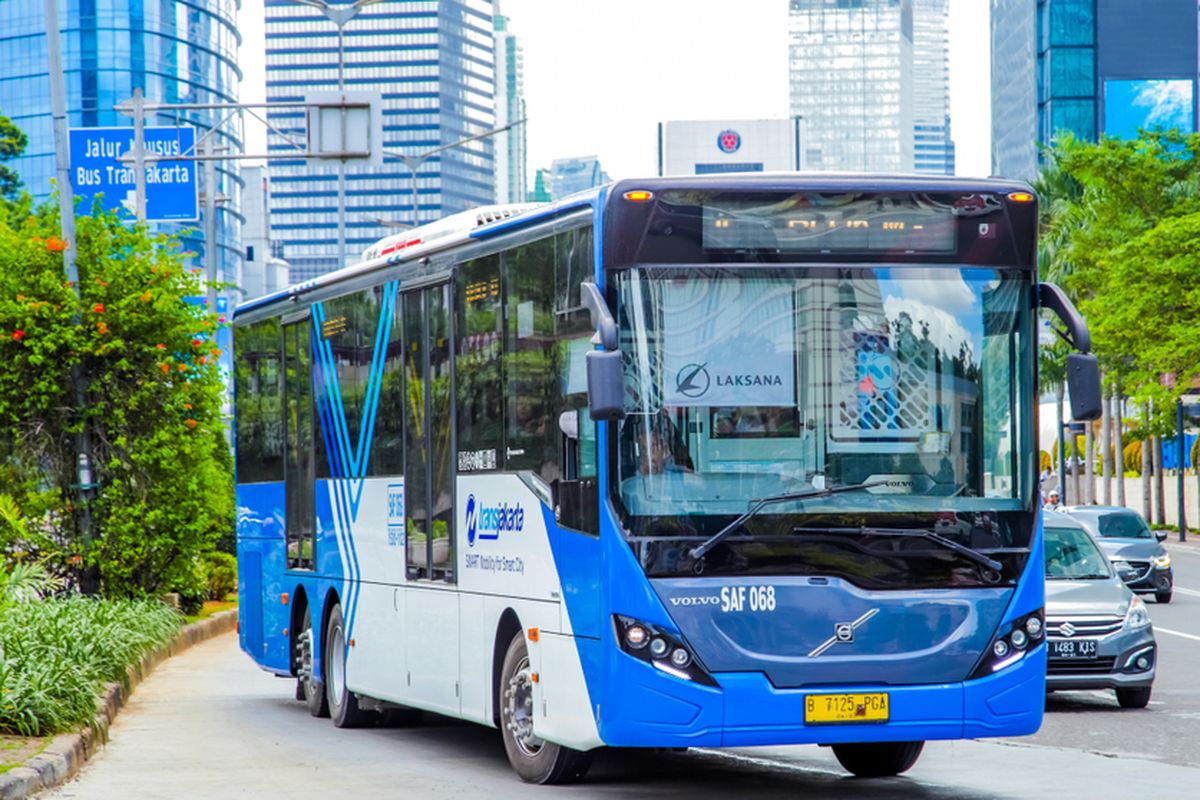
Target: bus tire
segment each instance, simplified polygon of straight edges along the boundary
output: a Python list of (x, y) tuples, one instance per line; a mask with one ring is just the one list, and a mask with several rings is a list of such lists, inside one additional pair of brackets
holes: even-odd
[(536, 784), (560, 784), (578, 781), (586, 774), (591, 762), (591, 753), (579, 751), (539, 739), (533, 732), (533, 714), (532, 681), (527, 648), (523, 632), (517, 632), (507, 649), (496, 690), (500, 708), (500, 727), (506, 754), (514, 770), (523, 781)]
[(313, 629), (310, 609), (304, 608), (302, 628), (292, 641), (293, 659), (297, 675), (296, 699), (304, 702), (313, 717), (324, 718), (330, 716), (329, 708), (324, 687), (316, 672), (312, 643)]
[(372, 724), (375, 720), (375, 714), (360, 708), (357, 696), (346, 687), (346, 646), (344, 618), (340, 603), (332, 606), (324, 640), (323, 658), (325, 681), (325, 692), (331, 717), (337, 728), (356, 728)]
[(836, 758), (843, 767), (857, 777), (891, 777), (905, 772), (915, 764), (923, 748), (924, 741), (915, 742), (898, 742), (834, 744), (832, 749)]

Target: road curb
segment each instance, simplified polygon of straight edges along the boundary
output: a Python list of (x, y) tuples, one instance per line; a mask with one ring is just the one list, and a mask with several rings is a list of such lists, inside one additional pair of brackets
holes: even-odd
[(160, 663), (194, 645), (235, 629), (239, 613), (234, 609), (216, 614), (209, 618), (186, 626), (168, 643), (143, 657), (137, 664), (129, 666), (125, 683), (109, 683), (97, 703), (97, 712), (92, 722), (76, 733), (56, 736), (42, 752), (0, 776), (0, 800), (23, 800), (41, 791), (60, 785), (75, 776), (86, 762), (108, 741), (111, 724), (138, 684), (152, 673)]

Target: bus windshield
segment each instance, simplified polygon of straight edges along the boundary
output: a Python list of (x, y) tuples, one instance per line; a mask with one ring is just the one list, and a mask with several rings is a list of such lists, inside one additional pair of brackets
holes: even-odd
[(687, 517), (697, 535), (718, 529), (758, 498), (863, 483), (865, 488), (772, 507), (763, 513), (799, 518), (815, 514), (915, 513), (1018, 511), (1027, 507), (1029, 443), (1019, 441), (1031, 411), (1030, 277), (1016, 270), (946, 266), (892, 266), (806, 267), (638, 267), (616, 274), (621, 349), (625, 354), (626, 418), (621, 422), (613, 465), (617, 498), (629, 530), (640, 535), (680, 528), (652, 522)]

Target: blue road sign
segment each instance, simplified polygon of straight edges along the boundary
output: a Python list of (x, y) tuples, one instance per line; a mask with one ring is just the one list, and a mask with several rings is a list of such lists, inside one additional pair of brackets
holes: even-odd
[[(83, 212), (90, 212), (95, 196), (101, 195), (102, 208), (107, 211), (123, 209), (131, 216), (135, 213), (135, 173), (132, 164), (119, 161), (120, 157), (132, 153), (134, 130), (131, 126), (106, 128), (79, 128), (70, 130), (70, 158), (73, 189), (77, 198), (85, 199), (80, 207)], [(146, 168), (146, 208), (148, 221), (193, 221), (198, 219), (198, 184), (196, 162), (183, 160), (148, 161)], [(190, 127), (148, 127), (143, 134), (147, 156), (194, 155), (195, 129)]]

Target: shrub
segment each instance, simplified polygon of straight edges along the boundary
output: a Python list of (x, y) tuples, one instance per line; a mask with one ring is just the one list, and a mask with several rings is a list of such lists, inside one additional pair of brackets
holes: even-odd
[(126, 668), (173, 637), (182, 623), (177, 612), (156, 601), (105, 600), (71, 596), (11, 605), (0, 618), (0, 687), (4, 700), (0, 705), (0, 731), (29, 736), (41, 736), (69, 730), (85, 723), (94, 715), (96, 700), (105, 683), (125, 680)]
[(212, 552), (204, 555), (202, 559), (203, 572), (207, 590), (207, 599), (213, 601), (223, 601), (233, 592), (237, 590), (237, 562), (235, 556), (222, 552)]
[(1124, 445), (1123, 458), (1126, 475), (1140, 476), (1142, 460), (1142, 442), (1138, 441), (1134, 441)]

